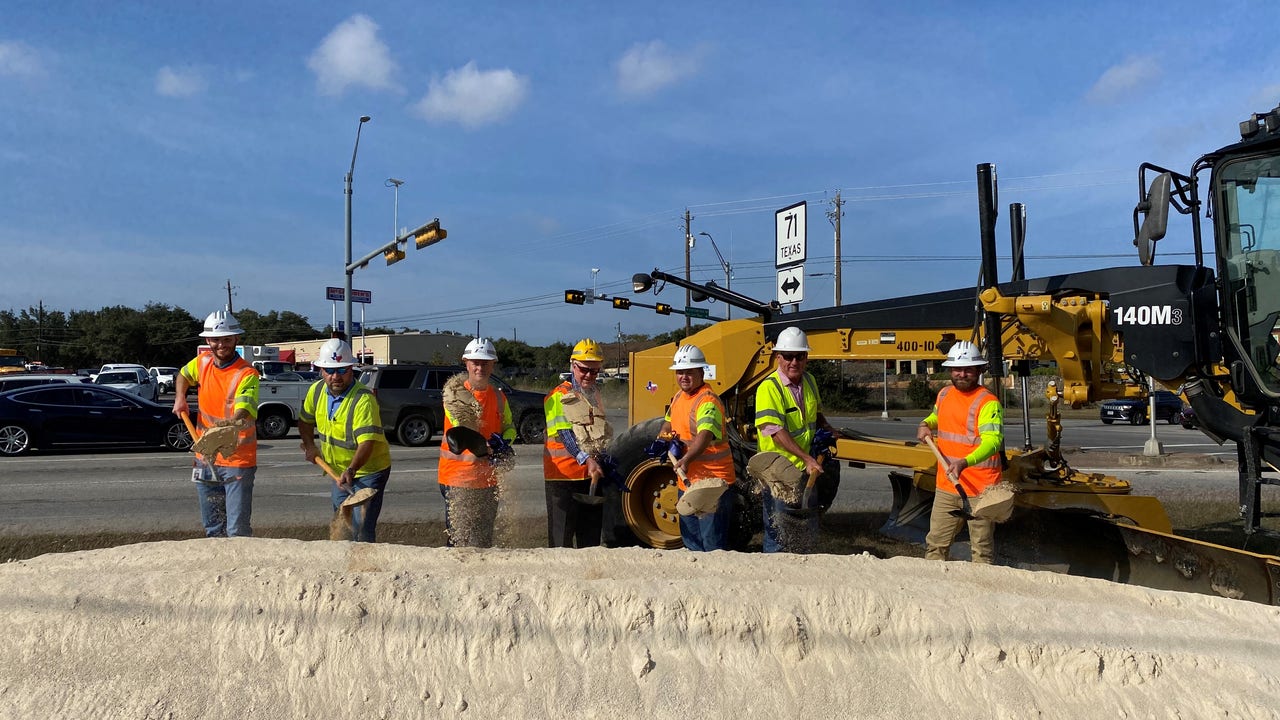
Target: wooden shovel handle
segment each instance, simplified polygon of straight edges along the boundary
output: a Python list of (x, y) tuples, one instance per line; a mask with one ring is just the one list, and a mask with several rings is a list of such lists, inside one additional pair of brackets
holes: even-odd
[(947, 477), (955, 485), (959, 486), (959, 479), (952, 472), (948, 461), (935, 444), (931, 436), (926, 436), (924, 440), (933, 452), (939, 462), (945, 470)]
[(190, 418), (188, 413), (184, 412), (179, 414), (189, 432), (190, 435), (193, 441), (198, 440), (200, 436), (197, 432)]
[(669, 448), (667, 455), (675, 471), (680, 479), (687, 484), (688, 483), (688, 479), (684, 469), (677, 465), (677, 458), (675, 457), (673, 449)]
[(321, 457), (317, 456), (314, 459), (314, 463), (323, 469), (327, 475), (331, 477), (335, 482), (341, 485), (341, 476), (335, 472), (335, 470), (325, 461)]

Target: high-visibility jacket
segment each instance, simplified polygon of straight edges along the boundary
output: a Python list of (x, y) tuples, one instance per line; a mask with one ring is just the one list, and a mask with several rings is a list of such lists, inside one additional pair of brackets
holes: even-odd
[(339, 474), (349, 468), (359, 445), (364, 442), (373, 441), (374, 445), (372, 454), (362, 466), (356, 470), (354, 476), (359, 478), (390, 468), (391, 462), (388, 444), (382, 429), (380, 410), (376, 398), (370, 389), (358, 381), (354, 381), (330, 416), (330, 395), (324, 381), (317, 381), (308, 389), (299, 417), (300, 421), (314, 426), (317, 448), (321, 457)]
[[(559, 437), (559, 432), (563, 430), (574, 430), (573, 424), (566, 415), (564, 405), (564, 397), (576, 394), (582, 403), (589, 402), (585, 395), (577, 391), (574, 387), (572, 381), (566, 381), (550, 391), (544, 399), (544, 412), (546, 420), (547, 432), (543, 458), (544, 478), (549, 481), (578, 480), (586, 479), (588, 475), (586, 464), (579, 464), (576, 457), (567, 449)], [(607, 422), (604, 408), (592, 405), (593, 422)]]
[[(925, 423), (937, 429), (937, 446), (944, 456), (951, 458), (965, 458), (969, 465), (961, 474), (960, 483), (968, 496), (973, 497), (1000, 481), (1002, 470), (999, 450), (1003, 440), (1003, 415), (1001, 406), (996, 396), (981, 385), (969, 392), (961, 392), (953, 386), (946, 386), (939, 392), (933, 415), (925, 419)], [(953, 483), (948, 479), (943, 465), (939, 463), (936, 478), (936, 486), (939, 491), (954, 495), (958, 494)]]
[[(225, 368), (219, 368), (210, 353), (202, 353), (182, 368), (181, 373), (189, 383), (198, 387), (198, 407), (197, 428), (202, 433), (221, 421), (230, 420), (239, 409), (246, 409), (252, 419), (257, 417), (259, 377), (258, 371), (239, 356)], [(256, 424), (250, 424), (239, 432), (236, 450), (230, 457), (209, 458), (215, 465), (234, 467), (256, 467), (257, 449)]]
[[(692, 395), (681, 390), (673, 397), (665, 419), (680, 440), (689, 445), (695, 435), (704, 430), (711, 431), (713, 439), (698, 456), (687, 464), (686, 473), (690, 483), (706, 478), (718, 478), (732, 485), (736, 480), (731, 448), (728, 442), (722, 400), (704, 383)], [(678, 478), (677, 485), (680, 490), (687, 490), (688, 486), (683, 479)]]
[[(488, 459), (469, 453), (456, 454), (449, 451), (447, 442), (442, 439), (438, 469), (438, 480), (440, 484), (456, 487), (477, 488), (490, 488), (497, 486), (497, 477)], [(508, 441), (513, 441), (516, 436), (509, 405), (504, 394), (493, 385), (483, 390), (474, 390), (468, 380), (463, 385), (476, 399), (481, 409), (478, 431), (487, 439), (495, 432)], [(458, 425), (446, 406), (444, 428), (445, 432)]]
[[(820, 401), (820, 397), (816, 382), (810, 374), (804, 373), (802, 377), (802, 391), (803, 407), (798, 407), (790, 390), (782, 381), (776, 369), (757, 388), (755, 399), (756, 414), (754, 424), (758, 429), (773, 424), (782, 426), (802, 450), (809, 451), (816, 432)], [(800, 470), (805, 468), (804, 462), (777, 443), (772, 436), (762, 432), (757, 435), (759, 452), (776, 452), (785, 457)]]

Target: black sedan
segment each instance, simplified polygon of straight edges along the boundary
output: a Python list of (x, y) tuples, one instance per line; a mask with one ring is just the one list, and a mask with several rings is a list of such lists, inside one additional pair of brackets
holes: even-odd
[[(1111, 424), (1117, 421), (1138, 425), (1148, 423), (1149, 399), (1116, 399), (1102, 402), (1100, 409), (1100, 419), (1105, 424)], [(1156, 391), (1155, 396), (1155, 406), (1156, 418), (1172, 425), (1180, 422), (1183, 403), (1179, 396), (1169, 391)]]
[(0, 393), (0, 456), (18, 456), (34, 448), (46, 449), (75, 446), (86, 447), (161, 446), (178, 452), (191, 449), (192, 440), (183, 422), (172, 414), (171, 408), (113, 388), (87, 384), (62, 384), (28, 387)]

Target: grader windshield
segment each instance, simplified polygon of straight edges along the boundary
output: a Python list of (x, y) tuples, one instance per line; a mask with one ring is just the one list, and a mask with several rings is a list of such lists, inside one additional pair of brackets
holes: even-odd
[(1220, 266), (1224, 269), (1230, 291), (1228, 297), (1230, 320), (1246, 353), (1269, 392), (1280, 394), (1280, 367), (1277, 363), (1280, 352), (1280, 258), (1280, 157), (1273, 155), (1254, 155), (1227, 162), (1218, 171), (1216, 180), (1219, 215), (1217, 219), (1219, 236), (1226, 240), (1220, 244)]

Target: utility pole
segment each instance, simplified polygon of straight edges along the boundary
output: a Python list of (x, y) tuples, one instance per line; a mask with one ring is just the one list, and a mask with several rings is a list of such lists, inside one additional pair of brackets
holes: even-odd
[(233, 287), (229, 278), (226, 283), (227, 300), (226, 309), (229, 314), (233, 313), (233, 305), (232, 303)]
[[(685, 268), (685, 277), (686, 283), (690, 282), (691, 274), (690, 256), (694, 241), (691, 231), (691, 223), (692, 217), (687, 207), (684, 215), (685, 227), (685, 246), (684, 250)], [(691, 333), (691, 320), (687, 313), (685, 315), (685, 337), (687, 338)], [(692, 298), (690, 289), (686, 287), (686, 295), (685, 308), (691, 307)]]
[(619, 351), (620, 353), (618, 361), (615, 367), (615, 374), (620, 370), (627, 356), (620, 323), (620, 322), (616, 324)]
[(835, 261), (834, 272), (834, 301), (836, 306), (842, 305), (842, 274), (841, 251), (841, 218), (843, 214), (842, 207), (843, 203), (840, 190), (837, 190), (833, 204), (835, 209), (827, 212), (828, 217), (834, 226)]

